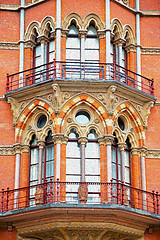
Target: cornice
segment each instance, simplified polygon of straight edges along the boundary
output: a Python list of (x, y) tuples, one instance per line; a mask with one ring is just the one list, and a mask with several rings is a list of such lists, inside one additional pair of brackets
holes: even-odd
[(19, 44), (16, 42), (0, 42), (0, 49), (9, 49), (18, 50), (19, 48)]
[(15, 155), (15, 150), (14, 145), (11, 145), (7, 146), (0, 146), (0, 155)]
[(151, 54), (155, 54), (153, 55), (157, 54), (160, 55), (160, 47), (144, 47), (142, 48), (141, 49), (141, 53), (144, 54), (150, 55)]
[(152, 158), (150, 159), (160, 159), (160, 149), (148, 149), (146, 153), (146, 158), (148, 159)]

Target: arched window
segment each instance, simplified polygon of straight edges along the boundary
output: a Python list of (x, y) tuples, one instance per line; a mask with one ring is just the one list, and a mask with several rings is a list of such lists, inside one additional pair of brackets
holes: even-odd
[(67, 36), (66, 45), (66, 61), (72, 62), (70, 61), (79, 62), (80, 62), (80, 39), (78, 37), (78, 30), (74, 24), (72, 24), (69, 29), (68, 38)]
[(118, 147), (118, 141), (116, 137), (115, 136), (112, 146), (112, 176), (113, 182), (121, 181), (122, 177), (121, 179), (121, 166), (122, 168), (121, 156), (120, 149)]
[(86, 62), (90, 62), (99, 63), (99, 40), (97, 36), (97, 32), (94, 26), (92, 25), (90, 25), (88, 29), (87, 35), (85, 43), (85, 60)]
[[(125, 156), (123, 160), (122, 159), (121, 151), (118, 147), (118, 141), (116, 137), (115, 136), (112, 146), (112, 176), (113, 182), (121, 182), (123, 180), (125, 183), (126, 184), (130, 185), (131, 183), (131, 177), (130, 160), (131, 162), (130, 157), (131, 147), (128, 137), (127, 139), (125, 143), (126, 143), (126, 148), (122, 151), (124, 151), (124, 156)], [(124, 163), (125, 172), (123, 177), (122, 175), (122, 161), (126, 161)]]
[(66, 149), (66, 181), (73, 182), (80, 182), (81, 178), (81, 171), (80, 167), (81, 159), (81, 155), (80, 146), (78, 142), (78, 134), (77, 134), (75, 129), (71, 129), (69, 136), (69, 137)]
[(43, 160), (42, 177), (42, 181), (46, 180), (49, 181), (51, 177), (53, 180), (54, 176), (54, 146), (52, 137), (52, 133), (53, 132), (49, 131), (47, 137), (46, 137), (44, 153)]
[(37, 140), (35, 135), (34, 134), (30, 143), (30, 165), (29, 184), (30, 186), (38, 184), (38, 178), (39, 162), (39, 149), (37, 144)]

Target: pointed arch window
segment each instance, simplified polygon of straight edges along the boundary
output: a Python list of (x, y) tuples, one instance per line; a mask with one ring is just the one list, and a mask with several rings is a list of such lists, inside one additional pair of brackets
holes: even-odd
[(54, 178), (54, 146), (52, 137), (52, 133), (53, 132), (49, 131), (47, 136), (46, 138), (44, 152), (43, 160), (42, 175), (42, 181), (46, 180), (49, 181), (51, 177), (53, 180)]
[(69, 29), (68, 38), (67, 36), (66, 45), (66, 61), (72, 62), (70, 61), (76, 62), (80, 62), (80, 39), (78, 37), (78, 30), (75, 25), (75, 24), (72, 23)]
[(34, 134), (30, 143), (30, 176), (29, 178), (30, 186), (38, 184), (38, 178), (39, 162), (39, 149), (37, 144), (37, 140), (35, 135)]
[(85, 43), (85, 60), (86, 62), (90, 62), (99, 63), (99, 40), (97, 36), (97, 31), (94, 26), (95, 25), (90, 25), (88, 29), (87, 35)]

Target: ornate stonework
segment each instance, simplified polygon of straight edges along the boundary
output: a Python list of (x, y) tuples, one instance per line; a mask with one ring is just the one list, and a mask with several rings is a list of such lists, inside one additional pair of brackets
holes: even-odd
[(9, 49), (18, 50), (19, 48), (19, 44), (15, 42), (16, 43), (12, 42), (0, 42), (0, 49)]
[(15, 155), (15, 150), (13, 146), (0, 146), (0, 155)]
[(156, 54), (160, 55), (160, 48), (156, 47), (158, 48), (154, 48), (150, 47), (146, 48), (143, 47), (141, 50), (141, 54), (144, 54), (153, 55), (151, 54), (156, 55), (154, 54), (158, 55)]

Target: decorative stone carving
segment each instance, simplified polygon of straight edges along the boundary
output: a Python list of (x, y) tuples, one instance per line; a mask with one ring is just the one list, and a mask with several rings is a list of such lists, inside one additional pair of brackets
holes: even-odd
[(113, 113), (113, 109), (115, 102), (115, 92), (117, 88), (116, 86), (112, 85), (108, 88), (107, 94), (106, 105), (108, 115), (111, 116)]
[(61, 106), (63, 101), (63, 97), (59, 86), (58, 84), (52, 84), (53, 90), (53, 94), (54, 108), (55, 113), (58, 114), (60, 111)]
[(15, 150), (13, 146), (0, 146), (0, 155), (15, 155)]
[(153, 106), (154, 106), (154, 102), (152, 101), (145, 103), (142, 108), (141, 112), (142, 116), (145, 126), (146, 128), (148, 124), (147, 123), (149, 114), (150, 116), (150, 111)]
[(11, 97), (8, 97), (8, 102), (11, 106), (11, 110), (13, 115), (13, 126), (15, 127), (16, 126), (18, 122), (19, 110), (19, 105), (17, 100)]

